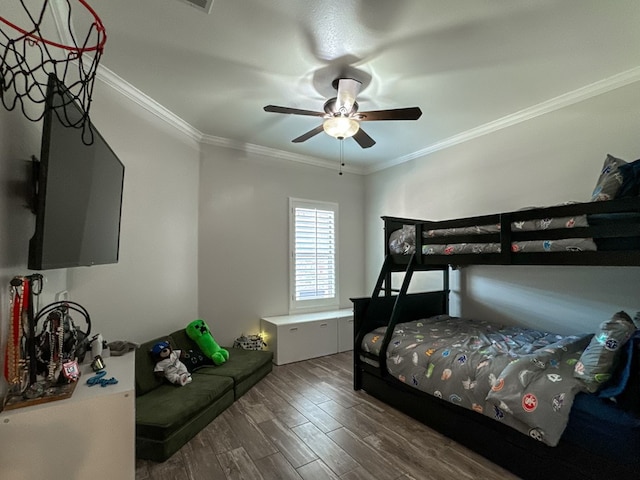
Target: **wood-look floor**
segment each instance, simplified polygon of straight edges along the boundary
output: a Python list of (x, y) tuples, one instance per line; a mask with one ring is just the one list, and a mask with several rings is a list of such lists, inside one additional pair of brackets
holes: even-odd
[(282, 366), (274, 366), (273, 371), (217, 418), (166, 462), (158, 463), (142, 460), (136, 462), (136, 480), (229, 479), (257, 480), (316, 479), (356, 480), (430, 480), (434, 479), (461, 480), (516, 479), (513, 475), (476, 454), (361, 391), (355, 392), (352, 387), (352, 351)]

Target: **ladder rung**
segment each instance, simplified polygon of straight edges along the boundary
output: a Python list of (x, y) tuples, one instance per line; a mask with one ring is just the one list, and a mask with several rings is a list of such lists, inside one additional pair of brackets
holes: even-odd
[[(386, 255), (385, 259), (375, 287), (373, 292), (372, 297), (379, 297), (381, 292), (390, 293), (401, 293), (403, 289), (395, 289), (387, 287), (387, 280), (389, 274), (392, 273), (394, 265), (392, 255)], [(403, 286), (407, 281), (407, 274), (410, 279), (414, 271), (415, 255), (414, 253), (407, 264), (405, 272), (405, 279), (403, 282)]]

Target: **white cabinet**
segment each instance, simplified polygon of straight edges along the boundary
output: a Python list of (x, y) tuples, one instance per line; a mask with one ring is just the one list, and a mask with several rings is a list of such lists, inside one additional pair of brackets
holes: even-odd
[(332, 354), (352, 349), (353, 337), (353, 314), (351, 309), (270, 317), (261, 318), (261, 331), (267, 345), (264, 349), (274, 352), (274, 364), (279, 365)]
[(115, 377), (119, 383), (105, 387), (87, 386), (86, 381), (95, 374), (87, 363), (81, 366), (82, 374), (72, 396), (67, 399), (0, 412), (0, 477), (7, 480), (38, 479), (125, 479), (135, 480), (135, 425), (134, 352), (122, 356), (105, 358), (106, 370), (105, 378)]

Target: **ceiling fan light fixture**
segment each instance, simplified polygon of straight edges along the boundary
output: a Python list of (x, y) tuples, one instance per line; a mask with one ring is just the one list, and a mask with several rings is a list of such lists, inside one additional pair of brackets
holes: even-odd
[(355, 120), (349, 117), (343, 116), (336, 116), (325, 119), (323, 126), (324, 131), (329, 135), (336, 138), (347, 138), (351, 137), (357, 133), (359, 129), (359, 123)]

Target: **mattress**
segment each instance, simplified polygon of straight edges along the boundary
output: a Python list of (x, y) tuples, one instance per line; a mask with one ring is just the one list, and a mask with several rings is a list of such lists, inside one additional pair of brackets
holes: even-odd
[[(407, 385), (460, 406), (480, 413), (551, 446), (555, 446), (561, 437), (575, 444), (622, 460), (632, 453), (640, 451), (640, 416), (625, 410), (608, 398), (600, 398), (594, 394), (581, 393), (582, 385), (572, 375), (574, 365), (588, 342), (589, 336), (565, 336), (519, 327), (503, 327), (487, 322), (481, 322), (444, 315), (439, 315), (431, 318), (397, 324), (387, 349), (386, 366), (390, 374)], [(361, 348), (374, 358), (359, 357), (367, 364), (376, 365), (387, 327), (380, 327), (364, 336)], [(527, 412), (525, 398), (535, 399)], [(535, 418), (533, 412), (536, 408), (540, 417)], [(518, 383), (518, 390), (512, 389)]]
[[(496, 242), (476, 242), (444, 243), (432, 244), (428, 240), (440, 236), (466, 235), (482, 233), (496, 233), (500, 231), (499, 226), (477, 226), (451, 229), (431, 230), (423, 232), (422, 255), (482, 254), (489, 253), (501, 253), (501, 244)], [(594, 251), (598, 248), (592, 238), (566, 238), (564, 239), (517, 241), (511, 243), (511, 251), (515, 253), (542, 252)], [(406, 225), (390, 234), (389, 241), (389, 249), (392, 254), (410, 255), (415, 252), (415, 225)], [(522, 227), (522, 231), (532, 231)]]
[[(640, 250), (640, 213), (634, 212), (592, 214), (511, 222), (511, 232), (554, 231), (585, 227), (600, 227), (604, 230), (593, 238), (572, 238), (518, 241), (510, 243), (512, 253), (587, 251), (611, 251)], [(422, 255), (443, 255), (466, 254), (501, 253), (501, 244), (494, 241), (482, 242), (482, 235), (500, 234), (500, 223), (494, 224), (450, 228), (430, 229), (423, 231)], [(391, 233), (389, 240), (390, 252), (394, 254), (411, 254), (415, 252), (415, 225), (407, 225)], [(428, 239), (445, 238), (454, 236), (477, 237), (476, 241), (466, 242), (453, 241), (448, 243), (439, 242), (431, 243)], [(619, 227), (621, 226), (631, 228), (631, 233), (612, 236), (607, 227)]]
[[(573, 366), (590, 340), (588, 336), (564, 336), (518, 327), (502, 327), (492, 323), (442, 315), (399, 324), (395, 328), (387, 350), (386, 366), (389, 373), (406, 384), (459, 406), (475, 411), (507, 425), (548, 445), (556, 445), (568, 420), (573, 397), (581, 388), (581, 382), (573, 377)], [(381, 327), (363, 337), (362, 351), (379, 355), (386, 327)]]
[[(537, 219), (522, 221), (512, 222), (511, 227), (512, 231), (530, 231), (547, 230), (582, 227), (588, 227), (589, 225), (586, 215), (578, 215), (580, 216)], [(498, 223), (491, 225), (486, 225), (427, 230), (423, 235), (425, 238), (434, 237), (456, 235), (468, 235), (488, 233), (499, 233), (502, 226)]]

